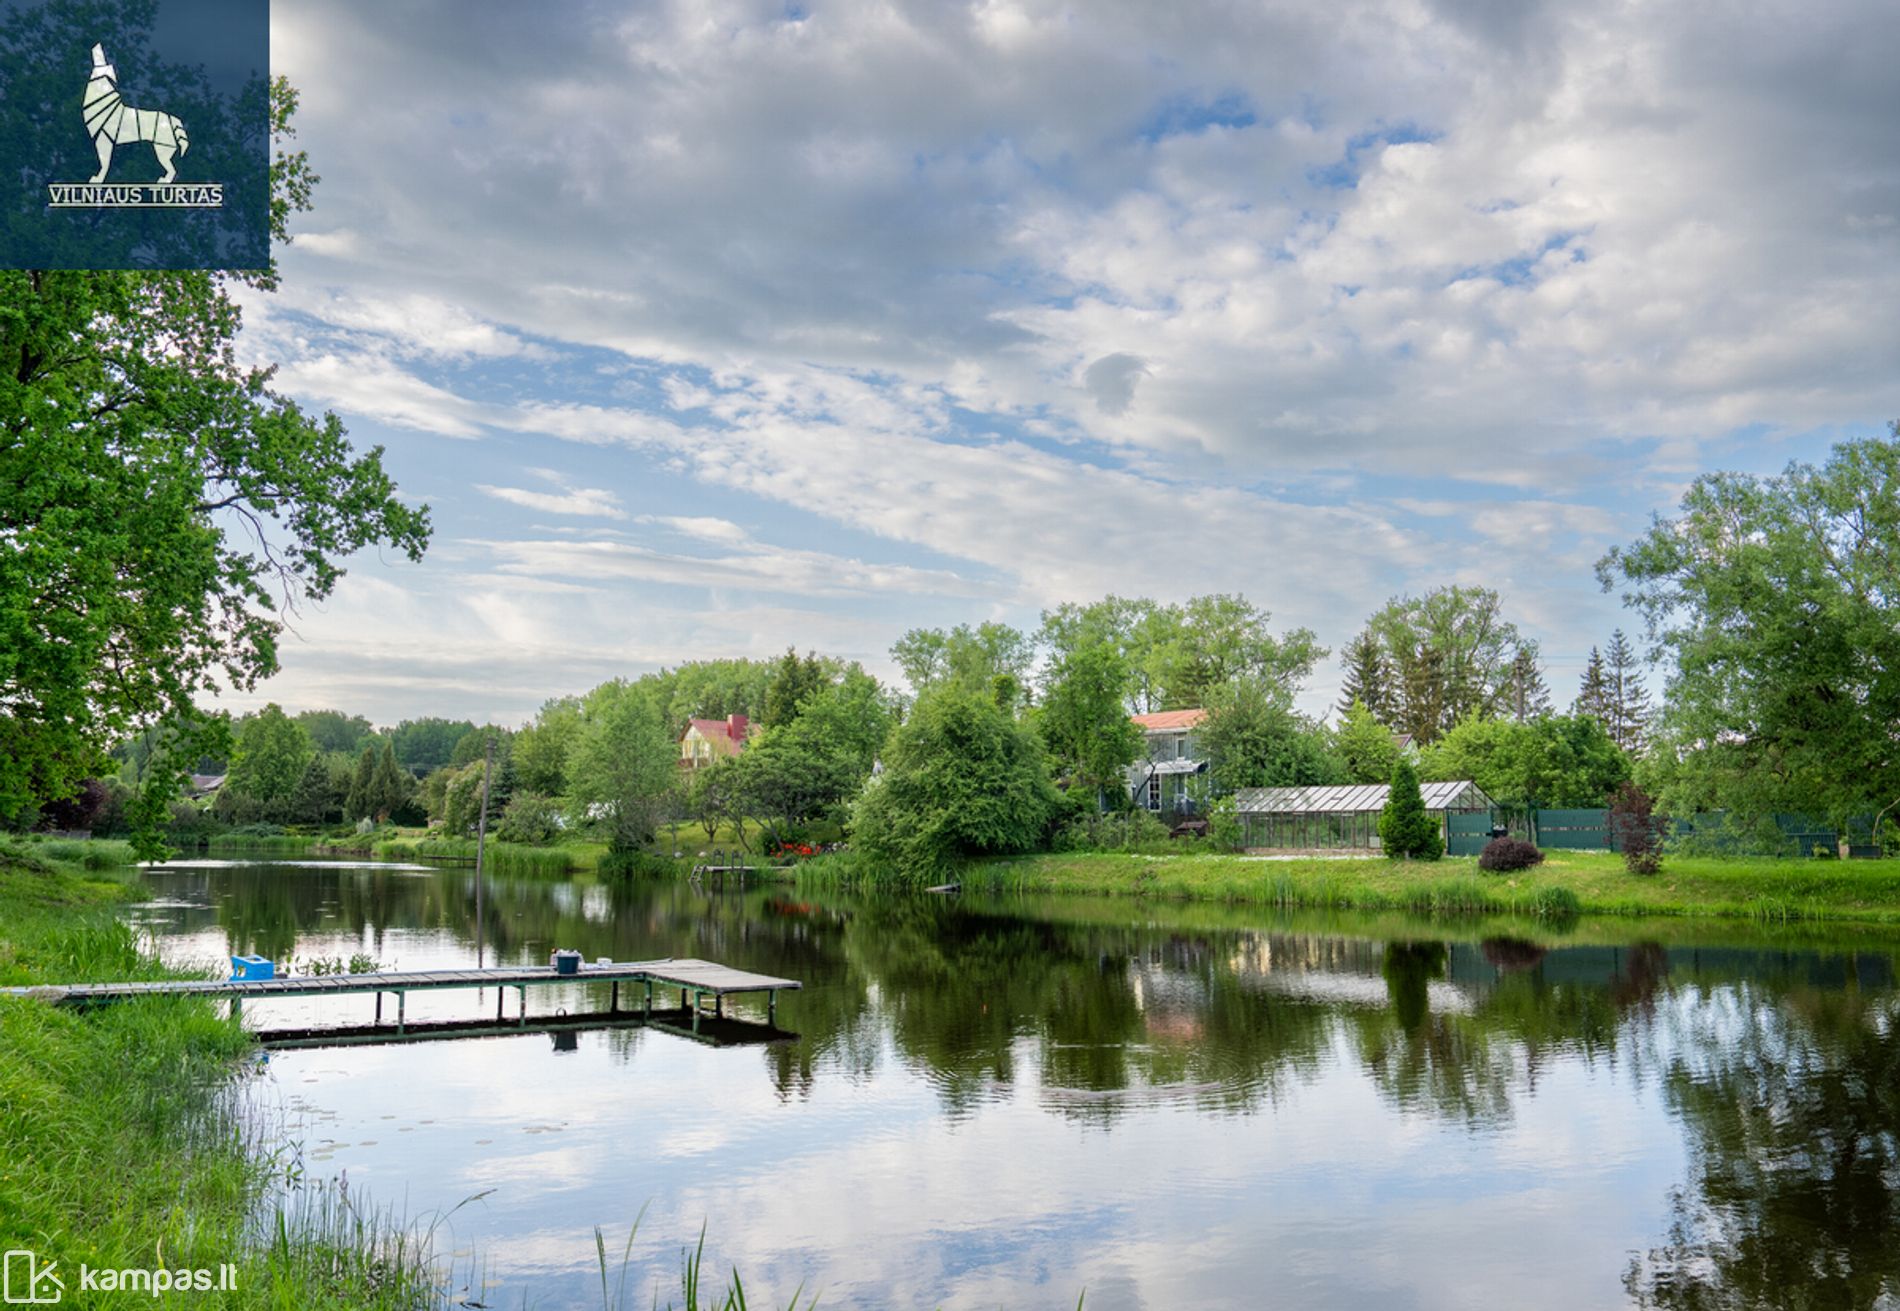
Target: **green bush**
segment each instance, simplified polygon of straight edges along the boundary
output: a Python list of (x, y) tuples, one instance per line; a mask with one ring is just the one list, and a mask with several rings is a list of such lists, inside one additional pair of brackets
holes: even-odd
[(495, 831), (496, 837), (503, 841), (528, 845), (543, 845), (553, 840), (561, 831), (561, 807), (553, 799), (536, 792), (523, 790), (515, 793), (509, 800)]
[(1391, 859), (1409, 859), (1438, 860), (1444, 855), (1444, 841), (1440, 824), (1425, 808), (1415, 769), (1408, 759), (1402, 758), (1394, 772), (1388, 799), (1379, 819), (1379, 833), (1384, 854)]
[(1543, 862), (1545, 856), (1533, 843), (1505, 835), (1493, 839), (1486, 844), (1478, 859), (1479, 869), (1491, 872), (1511, 872), (1529, 868)]

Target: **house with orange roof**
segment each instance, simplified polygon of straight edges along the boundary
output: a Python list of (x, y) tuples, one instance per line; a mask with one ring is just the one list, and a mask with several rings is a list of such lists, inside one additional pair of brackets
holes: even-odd
[(1206, 710), (1197, 708), (1140, 714), (1130, 717), (1144, 734), (1144, 755), (1125, 770), (1130, 798), (1137, 807), (1168, 814), (1186, 814), (1194, 810), (1188, 789), (1191, 779), (1206, 772), (1209, 763), (1198, 745), (1196, 731), (1208, 716)]
[(760, 731), (742, 714), (733, 714), (723, 720), (694, 718), (689, 721), (680, 739), (680, 768), (689, 770), (696, 769), (739, 755), (749, 739)]

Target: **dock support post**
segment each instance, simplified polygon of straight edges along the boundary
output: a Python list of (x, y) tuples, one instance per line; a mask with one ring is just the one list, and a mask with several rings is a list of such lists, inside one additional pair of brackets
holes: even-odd
[(241, 1020), (242, 1008), (242, 996), (234, 994), (231, 999), (230, 1006), (230, 1018), (235, 1021)]
[(611, 989), (610, 1010), (617, 1013), (619, 1009), (619, 980), (613, 982)]
[(406, 992), (400, 989), (397, 993), (398, 1001), (397, 1026), (398, 1033), (403, 1033), (405, 1024)]
[(694, 990), (691, 1005), (691, 1028), (695, 1034), (699, 1033), (701, 1016), (701, 995), (698, 990)]
[(776, 1025), (776, 1005), (777, 989), (770, 989), (768, 993), (768, 1024)]
[(375, 994), (375, 1023), (380, 1026), (382, 1013), (383, 994), (380, 988)]
[(503, 1009), (505, 997), (505, 989), (497, 985), (497, 1013), (496, 1017), (497, 1023), (501, 1022), (503, 1018)]
[(723, 993), (715, 993), (714, 1015), (716, 1018), (723, 1017)]
[(653, 1005), (653, 986), (651, 978), (645, 980), (644, 1018), (650, 1021)]
[(526, 1012), (526, 1000), (527, 990), (526, 985), (518, 985), (519, 999), (519, 1024), (525, 1028)]
[[(680, 990), (680, 1009), (685, 1010), (688, 1004), (688, 991), (684, 986)], [(694, 1004), (696, 1009), (697, 1003), (697, 994), (694, 995)]]

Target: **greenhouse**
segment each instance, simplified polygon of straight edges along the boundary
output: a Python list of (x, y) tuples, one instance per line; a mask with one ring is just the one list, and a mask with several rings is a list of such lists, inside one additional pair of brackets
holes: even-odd
[[(1308, 787), (1242, 789), (1235, 794), (1237, 814), (1244, 828), (1244, 846), (1249, 849), (1283, 851), (1379, 850), (1378, 822), (1390, 791), (1389, 785), (1358, 784)], [(1494, 803), (1474, 782), (1464, 780), (1419, 784), (1426, 810), (1443, 821), (1446, 814), (1488, 812)]]

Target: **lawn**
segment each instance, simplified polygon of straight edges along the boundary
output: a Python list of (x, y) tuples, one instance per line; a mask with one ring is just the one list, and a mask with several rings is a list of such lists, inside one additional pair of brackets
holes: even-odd
[(1865, 861), (1668, 857), (1656, 876), (1631, 876), (1619, 857), (1605, 853), (1551, 852), (1542, 866), (1511, 874), (1485, 874), (1471, 857), (1412, 863), (1371, 858), (1281, 860), (1192, 851), (1148, 854), (1098, 853), (1043, 854), (996, 861), (976, 867), (965, 878), (966, 885), (1015, 891), (1136, 895), (1262, 903), (1286, 907), (1433, 910), (1531, 914), (1561, 913), (1572, 897), (1582, 913), (1628, 915), (1708, 915), (1775, 921), (1813, 919), (1900, 922), (1900, 860)]

